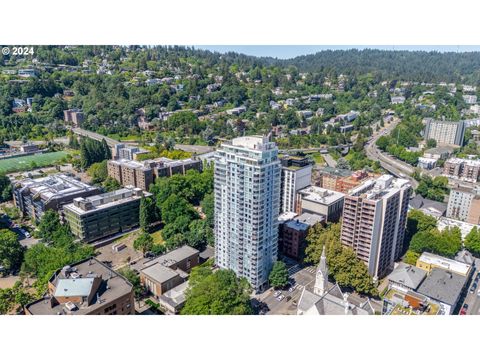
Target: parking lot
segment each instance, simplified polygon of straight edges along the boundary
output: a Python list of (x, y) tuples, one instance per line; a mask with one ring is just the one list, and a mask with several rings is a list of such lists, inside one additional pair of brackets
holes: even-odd
[(291, 286), (287, 286), (285, 289), (279, 290), (270, 289), (256, 297), (257, 302), (258, 301), (260, 310), (265, 309), (260, 313), (268, 315), (292, 315), (296, 314), (298, 301), (305, 286), (309, 285), (314, 282), (316, 269), (314, 266), (302, 267), (300, 265), (289, 262), (290, 267), (288, 268)]
[[(108, 263), (112, 268), (116, 270), (126, 265), (130, 262), (143, 258), (142, 253), (133, 249), (133, 242), (137, 235), (136, 230), (130, 233), (113, 242), (98, 248), (97, 247), (97, 252), (100, 254), (95, 257), (100, 261)], [(112, 245), (116, 245), (121, 243), (125, 245), (126, 247), (117, 252), (112, 249)]]

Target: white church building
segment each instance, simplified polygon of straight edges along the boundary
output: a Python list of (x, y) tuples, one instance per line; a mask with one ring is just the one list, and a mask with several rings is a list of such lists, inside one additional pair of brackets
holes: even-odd
[(353, 300), (349, 301), (349, 294), (341, 290), (337, 283), (329, 288), (328, 279), (328, 269), (326, 261), (325, 246), (324, 246), (319, 264), (317, 269), (315, 283), (313, 292), (304, 288), (298, 303), (297, 310), (297, 315), (374, 315), (374, 310), (368, 298), (365, 302), (359, 303)]

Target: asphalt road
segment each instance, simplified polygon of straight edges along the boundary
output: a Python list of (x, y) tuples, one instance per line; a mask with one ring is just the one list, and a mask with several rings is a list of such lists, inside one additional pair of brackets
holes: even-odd
[[(473, 283), (477, 274), (479, 274), (478, 270), (480, 266), (480, 259), (476, 259), (476, 268), (475, 272), (472, 277), (472, 281), (470, 282), (470, 286), (466, 295), (464, 303), (468, 303), (469, 307), (467, 311), (467, 315), (480, 315), (480, 305), (479, 286), (473, 293), (470, 293), (470, 290)], [(479, 280), (478, 284), (480, 287), (480, 282)]]
[(336, 167), (337, 163), (338, 162), (334, 160), (330, 154), (322, 154), (322, 156), (327, 164), (328, 166), (332, 167)]
[(418, 182), (410, 176), (414, 171), (413, 167), (388, 155), (384, 154), (379, 150), (375, 144), (379, 137), (390, 134), (390, 133), (401, 120), (397, 118), (390, 123), (382, 130), (373, 134), (368, 143), (365, 149), (367, 155), (371, 160), (375, 161), (379, 161), (381, 166), (386, 170), (398, 177), (402, 177), (408, 179), (412, 184), (415, 189), (418, 185)]

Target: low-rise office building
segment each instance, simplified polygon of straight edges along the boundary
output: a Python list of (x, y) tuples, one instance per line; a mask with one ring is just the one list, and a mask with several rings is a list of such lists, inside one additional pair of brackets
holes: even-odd
[(372, 176), (364, 170), (360, 170), (353, 172), (346, 169), (340, 169), (329, 167), (327, 166), (316, 170), (314, 173), (313, 182), (314, 185), (327, 189), (339, 192), (346, 193), (353, 188), (358, 186)]
[(427, 170), (431, 170), (431, 169), (435, 168), (436, 164), (437, 164), (437, 160), (435, 159), (424, 157), (419, 157), (418, 160), (417, 167)]
[(315, 186), (310, 186), (306, 188), (298, 191), (297, 200), (297, 207), (296, 212), (300, 214), (307, 213), (320, 215), (325, 217), (325, 222), (333, 222), (338, 221), (342, 213), (345, 194), (339, 192), (322, 188)]
[(65, 219), (68, 223), (72, 232), (76, 237), (85, 242), (90, 242), (131, 229), (139, 225), (139, 211), (141, 198), (151, 196), (151, 194), (143, 191), (140, 188), (128, 187), (107, 193), (84, 198), (80, 197), (74, 199), (73, 202), (64, 206)]
[(81, 197), (86, 197), (98, 194), (101, 192), (99, 188), (83, 183), (70, 176), (63, 174), (58, 174), (34, 179), (28, 178), (14, 182), (13, 187), (13, 197), (15, 205), (19, 208), (23, 216), (27, 216), (34, 221), (38, 222), (47, 210), (61, 211), (64, 204), (72, 202), (74, 198)]
[(154, 259), (145, 262), (140, 270), (140, 280), (147, 290), (151, 293), (158, 299), (164, 294), (173, 289), (184, 282), (188, 279), (188, 275), (191, 269), (200, 263), (199, 251), (191, 247), (185, 245), (169, 252)]
[(447, 205), (445, 203), (432, 200), (423, 197), (419, 194), (409, 200), (409, 209), (416, 209), (421, 211), (425, 214), (437, 218), (437, 219), (445, 215), (447, 209)]
[(159, 304), (166, 312), (168, 314), (178, 314), (183, 307), (186, 301), (186, 291), (190, 282), (186, 281), (164, 293), (158, 298)]
[(186, 175), (187, 171), (192, 169), (201, 172), (203, 169), (203, 162), (199, 159), (195, 159), (191, 158), (178, 160), (172, 160), (164, 157), (153, 160), (156, 162), (156, 166), (154, 168), (156, 178), (157, 177), (169, 177), (173, 175), (177, 174)]
[(325, 223), (325, 217), (314, 214), (304, 213), (304, 214), (282, 223), (279, 226), (279, 250), (285, 255), (298, 260), (302, 259), (305, 246), (305, 240), (308, 234), (308, 230), (317, 223)]
[(426, 277), (428, 272), (425, 270), (415, 266), (403, 263), (400, 263), (387, 278), (388, 278), (389, 286), (395, 288), (408, 291), (409, 290), (415, 291)]
[(325, 167), (315, 169), (313, 176), (313, 184), (320, 187), (331, 190), (338, 191), (339, 187), (336, 183), (341, 179), (345, 178), (351, 175), (352, 171), (345, 169), (339, 169), (332, 167), (327, 166)]
[(44, 297), (25, 306), (26, 314), (33, 315), (126, 315), (135, 313), (133, 285), (125, 278), (95, 258), (90, 258), (64, 267), (53, 274), (48, 283), (48, 290)]
[(451, 272), (465, 277), (469, 277), (471, 275), (472, 267), (471, 265), (427, 252), (424, 252), (418, 259), (416, 263), (417, 267), (426, 271), (429, 273), (435, 268), (446, 270)]
[(445, 314), (454, 314), (460, 305), (460, 300), (466, 289), (468, 278), (450, 270), (445, 270), (441, 268), (433, 268), (427, 277), (422, 283), (417, 290), (418, 293), (426, 296), (431, 299), (436, 301), (441, 304)]

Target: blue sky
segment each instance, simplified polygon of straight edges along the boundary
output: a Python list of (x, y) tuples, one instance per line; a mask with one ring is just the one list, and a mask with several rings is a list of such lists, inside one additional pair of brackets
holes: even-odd
[(195, 48), (205, 49), (222, 53), (232, 51), (249, 55), (260, 56), (268, 56), (286, 59), (301, 55), (311, 54), (323, 50), (330, 49), (334, 50), (343, 49), (350, 49), (354, 48), (359, 49), (371, 48), (387, 50), (414, 50), (437, 51), (443, 52), (454, 51), (466, 52), (467, 51), (480, 51), (480, 46), (452, 45), (394, 45), (337, 45), (327, 45), (323, 46), (319, 45), (195, 45)]

